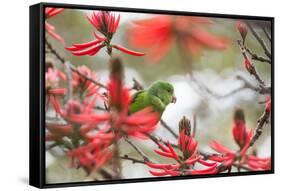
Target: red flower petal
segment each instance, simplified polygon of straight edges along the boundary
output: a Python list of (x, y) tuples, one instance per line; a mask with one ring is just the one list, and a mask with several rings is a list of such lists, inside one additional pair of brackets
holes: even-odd
[(139, 52), (135, 52), (137, 51), (130, 50), (119, 45), (113, 45), (113, 48), (117, 48), (116, 49), (128, 54), (136, 56), (143, 56), (146, 54)]

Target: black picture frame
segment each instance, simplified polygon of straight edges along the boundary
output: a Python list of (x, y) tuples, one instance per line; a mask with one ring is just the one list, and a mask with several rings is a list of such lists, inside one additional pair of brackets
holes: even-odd
[[(29, 146), (30, 150), (29, 157), (29, 184), (36, 187), (41, 188), (67, 187), (72, 186), (98, 185), (103, 184), (129, 183), (155, 181), (177, 180), (201, 178), (239, 176), (265, 174), (273, 174), (275, 169), (274, 160), (274, 81), (274, 17), (255, 16), (243, 15), (220, 14), (214, 13), (201, 13), (177, 11), (165, 10), (144, 9), (115, 7), (106, 7), (102, 6), (69, 4), (49, 3), (40, 3), (30, 6), (29, 10), (30, 14), (30, 80), (30, 129)], [(74, 9), (101, 10), (106, 10), (123, 12), (146, 13), (162, 14), (181, 15), (208, 17), (222, 18), (241, 19), (267, 21), (271, 21), (271, 34), (272, 40), (271, 47), (272, 57), (271, 72), (272, 102), (271, 129), (271, 170), (246, 172), (235, 172), (235, 173), (211, 175), (196, 175), (177, 177), (146, 178), (130, 179), (114, 180), (91, 182), (79, 182), (46, 184), (45, 179), (45, 132), (44, 128), (45, 118), (45, 110), (44, 106), (45, 100), (45, 77), (44, 79), (45, 67), (44, 65), (45, 61), (45, 30), (44, 23), (45, 19), (44, 8), (46, 7), (52, 7)]]

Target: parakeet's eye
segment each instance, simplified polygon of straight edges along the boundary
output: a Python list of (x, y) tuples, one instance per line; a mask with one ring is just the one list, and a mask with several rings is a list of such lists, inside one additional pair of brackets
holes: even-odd
[(167, 93), (173, 93), (173, 90), (171, 89), (166, 90), (169, 92)]

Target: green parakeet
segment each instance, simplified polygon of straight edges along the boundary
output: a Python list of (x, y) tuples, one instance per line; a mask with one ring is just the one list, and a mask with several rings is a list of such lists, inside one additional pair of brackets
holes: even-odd
[(129, 107), (129, 114), (131, 114), (150, 106), (152, 107), (154, 111), (159, 113), (160, 119), (166, 107), (169, 103), (174, 103), (176, 102), (176, 98), (174, 95), (174, 89), (172, 85), (170, 83), (162, 81), (156, 81), (150, 86), (148, 90), (143, 90), (139, 91), (134, 94), (133, 99)]

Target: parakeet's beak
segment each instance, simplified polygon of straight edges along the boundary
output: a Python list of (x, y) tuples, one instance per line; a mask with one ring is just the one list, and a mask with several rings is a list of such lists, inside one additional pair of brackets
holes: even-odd
[(176, 103), (177, 98), (176, 98), (174, 94), (172, 97), (172, 99), (171, 103)]

